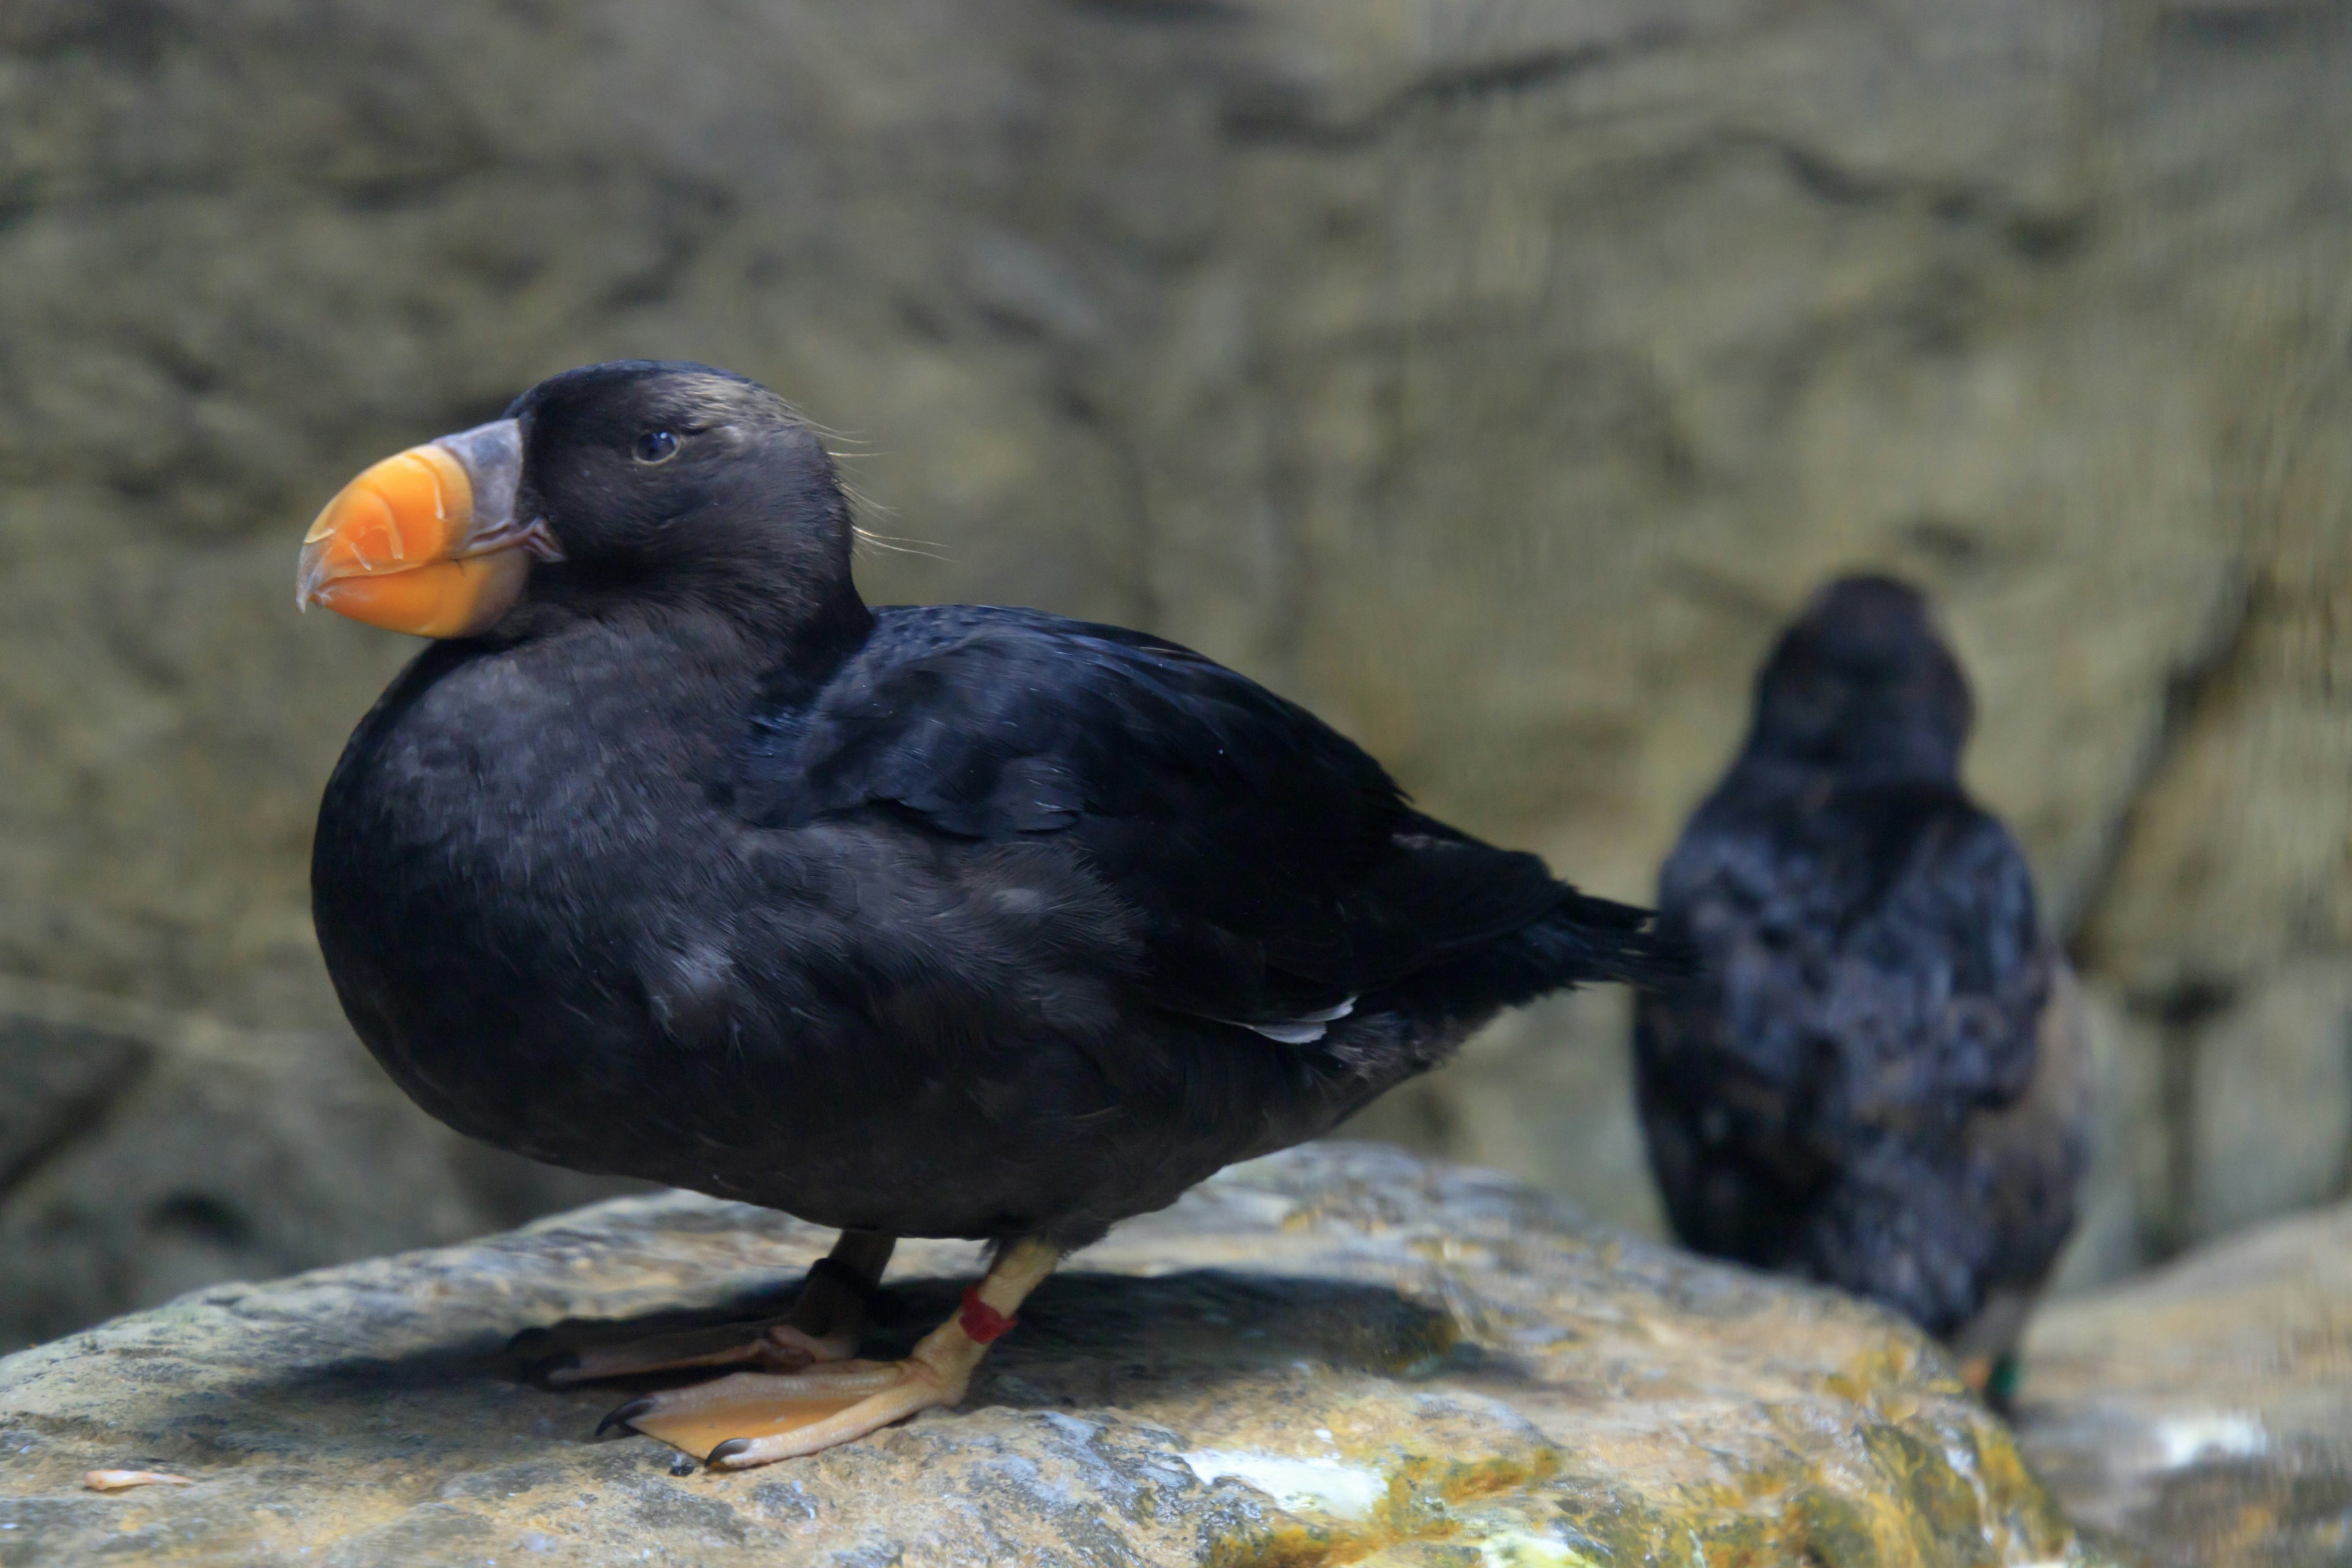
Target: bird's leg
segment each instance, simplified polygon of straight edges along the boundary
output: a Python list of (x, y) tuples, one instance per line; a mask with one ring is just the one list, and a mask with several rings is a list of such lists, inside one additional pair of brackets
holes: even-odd
[(1058, 1263), (1060, 1249), (1038, 1238), (1024, 1238), (1005, 1248), (978, 1286), (967, 1290), (960, 1311), (921, 1340), (904, 1361), (890, 1363), (855, 1361), (785, 1375), (746, 1372), (632, 1401), (611, 1413), (598, 1429), (625, 1424), (722, 1468), (746, 1468), (816, 1452), (856, 1438), (925, 1409), (959, 1404), (989, 1343), (1013, 1327), (1014, 1310)]
[(812, 1267), (790, 1312), (765, 1325), (735, 1323), (656, 1335), (608, 1345), (538, 1346), (519, 1336), (515, 1350), (544, 1369), (544, 1382), (555, 1386), (652, 1373), (751, 1363), (783, 1373), (817, 1363), (843, 1361), (855, 1354), (866, 1326), (868, 1304), (895, 1246), (894, 1237), (869, 1231), (844, 1231), (828, 1257)]
[(1955, 1332), (1952, 1343), (1964, 1385), (1997, 1414), (2008, 1416), (2020, 1382), (2021, 1365), (2018, 1348), (2038, 1292), (2031, 1289), (1998, 1289), (1992, 1290), (1976, 1314)]
[(789, 1371), (811, 1364), (845, 1361), (856, 1354), (868, 1325), (870, 1302), (895, 1247), (895, 1237), (877, 1232), (844, 1231), (827, 1258), (814, 1266), (791, 1313), (766, 1327), (758, 1359), (775, 1371)]
[(2005, 1418), (2013, 1417), (2016, 1396), (2021, 1381), (2021, 1359), (2013, 1348), (1993, 1356), (1971, 1358), (1962, 1364), (1963, 1382), (1993, 1413)]

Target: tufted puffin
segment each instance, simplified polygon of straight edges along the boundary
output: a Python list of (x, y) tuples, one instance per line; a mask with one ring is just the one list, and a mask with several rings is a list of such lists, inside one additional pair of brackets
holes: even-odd
[[(1497, 849), (1415, 811), (1374, 759), (1300, 708), (1171, 641), (1021, 608), (867, 606), (853, 584), (851, 510), (819, 437), (781, 397), (746, 378), (694, 364), (627, 361), (568, 371), (524, 393), (501, 419), (384, 459), (331, 500), (302, 543), (298, 600), (433, 639), (357, 726), (324, 792), (311, 865), (315, 926), (338, 995), (361, 1037), (410, 1097), (460, 1132), (542, 1161), (770, 1205), (843, 1233), (784, 1320), (726, 1343), (683, 1335), (574, 1353), (558, 1383), (688, 1364), (746, 1369), (628, 1404), (611, 1417), (730, 1468), (814, 1452), (961, 1397), (986, 1347), (1061, 1257), (1232, 1163), (1314, 1138), (1395, 1083), (1435, 1066), (1496, 1011), (1582, 981), (1650, 982), (1674, 967), (1642, 910), (1578, 893), (1533, 855)], [(959, 1311), (896, 1363), (850, 1360), (896, 1237), (983, 1238), (992, 1261)]]
[(1758, 677), (1751, 732), (1727, 774), (1690, 821), (1660, 877), (1661, 929), (1691, 944), (1701, 959), (1696, 980), (1636, 1003), (1637, 1091), (1651, 1160), (1676, 1232), (1694, 1249), (1837, 1285), (1895, 1308), (1954, 1347), (1970, 1384), (2001, 1404), (2015, 1373), (2014, 1349), (2028, 1312), (2070, 1231), (2088, 1146), (2089, 1085), (2079, 1005), (2068, 965), (2040, 921), (2027, 863), (2003, 825), (1971, 800), (1958, 777), (1973, 699), (1920, 594), (1894, 579), (1864, 576), (1831, 583), (1782, 635)]

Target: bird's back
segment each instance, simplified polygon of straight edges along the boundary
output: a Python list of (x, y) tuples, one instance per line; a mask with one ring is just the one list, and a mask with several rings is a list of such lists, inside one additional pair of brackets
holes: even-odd
[(2007, 831), (1953, 784), (1933, 780), (1843, 782), (1819, 773), (1751, 765), (1738, 769), (1694, 818), (1661, 877), (1661, 926), (1691, 941), (1702, 955), (1704, 978), (1678, 992), (1642, 999), (1636, 1044), (1642, 1105), (1654, 1163), (1677, 1230), (1696, 1248), (1840, 1284), (1892, 1303), (1938, 1333), (1957, 1332), (2006, 1283), (2038, 1280), (2069, 1226), (2080, 1142), (2070, 1120), (2025, 1116), (2051, 1057), (2041, 1046), (2057, 960), (2041, 933), (2025, 863)]

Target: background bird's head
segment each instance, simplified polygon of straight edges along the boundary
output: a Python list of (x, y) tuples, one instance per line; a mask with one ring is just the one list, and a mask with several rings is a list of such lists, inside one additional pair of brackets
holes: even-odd
[(1925, 597), (1903, 582), (1881, 576), (1854, 576), (1835, 581), (1818, 592), (1778, 642), (1758, 678), (1754, 724), (1746, 754), (1864, 778), (1955, 778), (1974, 714), (1966, 678), (1940, 636)]
[(298, 598), (369, 623), (430, 637), (466, 637), (565, 614), (598, 615), (667, 604), (712, 608), (774, 632), (789, 632), (853, 608), (850, 510), (831, 459), (813, 428), (776, 395), (749, 379), (698, 364), (629, 360), (583, 367), (549, 378), (518, 398), (500, 420), (403, 452), (367, 469), (329, 504), (305, 540)]

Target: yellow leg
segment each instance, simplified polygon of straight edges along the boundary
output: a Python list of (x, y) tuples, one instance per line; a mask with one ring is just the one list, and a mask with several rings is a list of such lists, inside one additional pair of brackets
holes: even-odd
[(748, 1468), (815, 1452), (855, 1439), (928, 1408), (951, 1406), (961, 1401), (989, 1342), (1059, 1261), (1059, 1249), (1031, 1237), (1008, 1247), (958, 1313), (923, 1338), (903, 1362), (883, 1363), (854, 1361), (789, 1374), (745, 1372), (634, 1401), (608, 1415), (605, 1425), (625, 1424), (723, 1468)]

